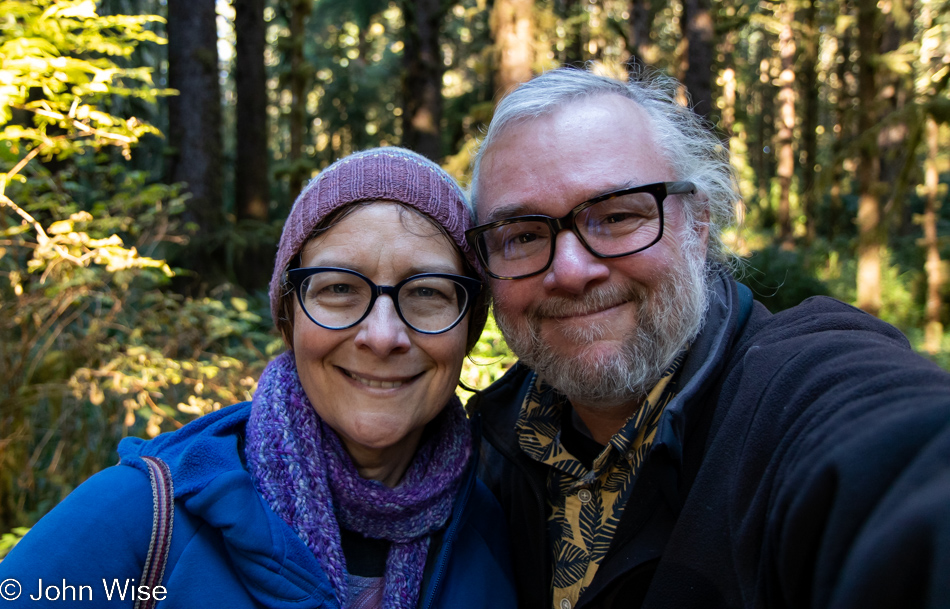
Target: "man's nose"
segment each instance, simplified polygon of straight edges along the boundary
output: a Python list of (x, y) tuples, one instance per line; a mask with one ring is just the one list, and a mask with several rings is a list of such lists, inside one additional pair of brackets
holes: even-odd
[(401, 319), (397, 313), (392, 298), (387, 295), (381, 295), (375, 302), (373, 308), (368, 315), (360, 324), (355, 340), (358, 347), (366, 347), (380, 357), (384, 357), (394, 352), (407, 350), (411, 345), (408, 326)]
[(553, 291), (560, 291), (572, 294), (581, 294), (585, 292), (589, 285), (606, 279), (609, 275), (609, 270), (604, 260), (596, 257), (588, 251), (573, 232), (566, 230), (560, 232), (556, 238), (554, 256), (550, 267), (545, 274), (543, 284), (546, 290)]

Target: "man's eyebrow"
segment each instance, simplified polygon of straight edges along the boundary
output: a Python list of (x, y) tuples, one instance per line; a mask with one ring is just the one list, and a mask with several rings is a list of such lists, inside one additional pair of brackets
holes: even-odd
[(513, 204), (504, 204), (494, 208), (487, 214), (482, 223), (489, 223), (525, 215), (539, 215), (540, 211), (534, 205), (523, 203), (515, 203)]
[[(539, 205), (531, 203), (513, 203), (509, 204), (503, 204), (492, 209), (480, 223), (485, 224), (520, 216), (529, 215), (543, 215), (550, 216), (550, 213), (546, 213), (541, 209)], [(615, 186), (608, 187), (599, 192), (592, 192), (585, 200), (577, 201), (577, 205), (598, 197), (609, 193), (638, 187), (648, 184), (638, 179), (631, 179), (626, 181), (617, 183)]]

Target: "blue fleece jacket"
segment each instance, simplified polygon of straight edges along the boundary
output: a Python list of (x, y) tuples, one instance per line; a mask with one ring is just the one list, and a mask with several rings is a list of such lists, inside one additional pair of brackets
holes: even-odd
[[(290, 527), (273, 512), (257, 492), (243, 462), (243, 439), (251, 403), (243, 403), (209, 414), (175, 432), (162, 435), (150, 441), (127, 437), (119, 446), (121, 463), (90, 478), (38, 523), (0, 565), (0, 582), (4, 582), (4, 595), (14, 590), (5, 580), (13, 578), (22, 590), (19, 598), (4, 607), (131, 606), (132, 588), (138, 584), (147, 555), (152, 524), (152, 492), (143, 456), (158, 456), (169, 465), (174, 483), (175, 513), (170, 553), (163, 580), (167, 595), (161, 608), (198, 607), (338, 608), (330, 583), (316, 558)], [(419, 602), (420, 608), (457, 607), (516, 607), (504, 519), (494, 498), (474, 475), (474, 462), (465, 475), (447, 528), (433, 538)]]

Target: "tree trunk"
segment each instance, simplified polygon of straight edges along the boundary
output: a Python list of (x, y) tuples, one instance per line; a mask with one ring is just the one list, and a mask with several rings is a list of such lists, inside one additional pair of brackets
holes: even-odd
[(922, 218), (924, 236), (923, 240), (926, 256), (925, 268), (927, 279), (927, 292), (925, 312), (925, 332), (924, 349), (930, 353), (936, 353), (940, 350), (943, 334), (943, 326), (941, 322), (941, 292), (943, 285), (942, 268), (937, 230), (940, 202), (938, 197), (939, 179), (938, 159), (939, 149), (939, 126), (931, 116), (927, 118), (927, 140), (928, 156), (925, 179), (926, 193), (925, 208)]
[[(265, 222), (269, 219), (269, 192), (266, 76), (264, 64), (265, 43), (264, 0), (234, 0), (236, 45), (235, 52), (236, 128), (236, 156), (234, 176), (235, 214), (238, 220)], [(261, 232), (247, 228), (244, 248), (236, 254), (235, 279), (240, 286), (249, 291), (264, 288), (268, 283), (273, 266), (273, 243), (263, 244), (255, 238)]]
[(533, 0), (496, 0), (492, 12), (491, 20), (497, 61), (497, 69), (495, 75), (495, 102), (499, 100), (517, 85), (530, 79), (532, 75), (532, 65), (534, 61), (534, 49)]
[(729, 67), (723, 71), (722, 78), (722, 98), (723, 102), (722, 117), (720, 124), (720, 128), (728, 137), (732, 137), (735, 124), (735, 109), (737, 89), (738, 82), (735, 68)]
[(681, 22), (685, 25), (683, 36), (687, 43), (687, 66), (684, 76), (683, 83), (691, 98), (694, 111), (711, 121), (715, 106), (712, 94), (714, 33), (709, 0), (683, 0), (684, 15)]
[(882, 248), (883, 244), (880, 202), (878, 192), (879, 169), (878, 160), (877, 138), (871, 136), (876, 123), (878, 91), (876, 85), (874, 60), (878, 48), (876, 27), (878, 11), (874, 2), (863, 1), (858, 3), (858, 42), (859, 60), (857, 123), (860, 146), (857, 173), (859, 196), (857, 220), (858, 234), (857, 265), (857, 306), (874, 315), (878, 315), (882, 304), (881, 267)]
[(772, 141), (774, 126), (774, 88), (771, 82), (771, 38), (764, 33), (758, 43), (756, 54), (759, 76), (758, 81), (752, 84), (756, 103), (756, 110), (754, 118), (754, 145), (750, 146), (750, 163), (755, 169), (758, 188), (758, 199), (760, 207), (764, 213), (763, 224), (768, 226), (774, 223), (774, 215), (770, 197), (770, 186), (773, 175), (773, 159), (769, 146)]
[(416, 0), (402, 4), (405, 21), (405, 32), (403, 58), (404, 71), (403, 84), (403, 145), (437, 162), (442, 158), (441, 127), (443, 107), (442, 87), (443, 65), (440, 43), (440, 25), (444, 16), (441, 0)]
[(655, 14), (654, 4), (652, 0), (632, 0), (630, 4), (629, 20), (630, 36), (628, 43), (628, 48), (631, 56), (627, 64), (632, 67), (639, 66), (648, 66), (654, 64), (658, 58), (658, 52), (656, 44), (651, 41), (650, 34)]
[[(909, 155), (914, 155), (916, 146), (908, 145), (909, 130), (906, 120), (887, 119), (887, 115), (900, 115), (907, 105), (908, 99), (913, 97), (913, 79), (885, 68), (879, 69), (876, 77), (882, 109), (879, 114), (883, 123), (880, 128), (878, 142), (881, 183), (892, 185), (883, 206), (886, 218), (886, 224), (894, 235), (909, 235), (913, 229), (912, 216), (910, 206), (906, 204), (906, 180), (900, 179)], [(909, 14), (910, 7), (902, 0), (895, 0), (891, 5), (880, 27), (880, 55), (896, 51), (906, 42), (913, 39), (913, 22)], [(902, 2), (902, 10), (896, 10)], [(883, 61), (877, 65), (887, 66)]]
[[(724, 69), (720, 77), (721, 81), (722, 117), (719, 127), (729, 148), (730, 159), (734, 167), (739, 166), (733, 139), (736, 120), (736, 108), (738, 84), (736, 69), (730, 65)], [(743, 226), (745, 221), (745, 203), (742, 199), (735, 201), (734, 208), (736, 226), (740, 228), (736, 232), (734, 247), (735, 251), (742, 251), (745, 247)], [(735, 51), (737, 33), (734, 29), (724, 35), (721, 52), (724, 57), (731, 57)]]
[[(926, 196), (924, 210), (920, 217), (923, 231), (922, 245), (925, 251), (925, 271), (927, 279), (927, 290), (925, 307), (924, 350), (933, 354), (941, 351), (944, 328), (941, 319), (943, 305), (941, 295), (945, 279), (941, 262), (938, 235), (938, 225), (940, 218), (939, 177), (939, 124), (931, 115), (925, 118), (926, 128), (927, 160), (925, 168), (925, 184)], [(940, 53), (939, 48), (921, 45), (920, 64), (926, 68), (940, 66), (940, 60), (934, 61), (936, 54)], [(935, 14), (934, 7), (925, 5), (922, 11), (922, 21), (925, 31), (934, 27)], [(945, 77), (930, 93), (936, 98), (948, 84)]]
[[(838, 88), (836, 94), (837, 102), (835, 106), (836, 136), (832, 144), (832, 165), (829, 171), (830, 179), (830, 195), (826, 236), (829, 241), (835, 241), (845, 219), (844, 204), (842, 193), (843, 171), (845, 151), (845, 141), (850, 138), (853, 125), (851, 117), (851, 103), (854, 96), (852, 87), (854, 80), (851, 70), (851, 63), (846, 59), (851, 55), (853, 40), (851, 30), (847, 28), (837, 39), (837, 64), (836, 73)], [(843, 11), (848, 12), (848, 8), (842, 7)]]
[(817, 130), (819, 119), (819, 105), (817, 73), (819, 42), (816, 20), (818, 0), (804, 0), (805, 5), (802, 14), (802, 53), (799, 74), (799, 94), (802, 100), (801, 143), (801, 166), (802, 182), (801, 186), (802, 206), (806, 221), (806, 240), (809, 244), (815, 240), (816, 233), (817, 195), (816, 185), (817, 163)]
[(781, 27), (779, 38), (779, 48), (781, 60), (779, 103), (778, 123), (775, 143), (778, 160), (776, 171), (780, 189), (778, 207), (779, 238), (782, 248), (789, 249), (793, 247), (793, 233), (790, 196), (795, 167), (793, 138), (796, 116), (795, 106), (796, 102), (794, 62), (796, 49), (793, 27), (794, 17), (793, 3), (787, 2), (779, 4)]
[(304, 56), (304, 45), (306, 21), (312, 7), (312, 0), (290, 0), (290, 42), (288, 52), (290, 60), (290, 82), (291, 100), (289, 116), (290, 149), (288, 155), (290, 161), (289, 174), (289, 193), (292, 201), (302, 189), (309, 174), (303, 160), (303, 144), (306, 133), (306, 102), (305, 98), (309, 74)]
[(557, 0), (554, 5), (558, 15), (566, 30), (567, 40), (563, 50), (559, 54), (558, 60), (562, 65), (571, 66), (581, 66), (585, 60), (584, 51), (582, 19), (578, 18), (583, 14), (584, 9), (579, 0)]
[[(719, 78), (721, 87), (722, 115), (719, 127), (729, 142), (732, 137), (736, 121), (736, 108), (738, 85), (737, 71), (733, 65), (727, 65), (723, 70)], [(735, 52), (738, 33), (735, 29), (731, 29), (723, 36), (719, 51), (720, 55), (726, 58), (732, 58)]]
[(168, 72), (169, 86), (179, 91), (179, 95), (168, 97), (169, 119), (169, 142), (172, 149), (167, 174), (170, 181), (187, 183), (187, 191), (192, 197), (186, 202), (185, 221), (194, 224), (196, 230), (189, 246), (189, 256), (194, 256), (194, 268), (202, 275), (218, 269), (217, 253), (211, 251), (209, 235), (219, 228), (223, 219), (222, 182), (221, 102), (219, 85), (215, 1), (211, 0), (168, 0)]
[(264, 65), (265, 39), (264, 0), (234, 0), (235, 14), (236, 52), (235, 62), (236, 120), (237, 127), (235, 177), (235, 210), (238, 219), (267, 220), (269, 207), (266, 75)]

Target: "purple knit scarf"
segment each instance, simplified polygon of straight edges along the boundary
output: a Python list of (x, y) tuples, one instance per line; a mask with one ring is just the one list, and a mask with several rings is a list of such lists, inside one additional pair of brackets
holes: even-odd
[(313, 552), (325, 570), (342, 608), (347, 604), (347, 572), (340, 539), (340, 526), (367, 536), (391, 541), (385, 572), (384, 609), (412, 609), (417, 604), (431, 534), (443, 527), (449, 518), (460, 479), (471, 455), (471, 431), (458, 398), (454, 396), (436, 421), (438, 429), (418, 450), (396, 489), (360, 477), (336, 433), (320, 419), (300, 384), (293, 353), (285, 352), (270, 363), (260, 378), (247, 428), (247, 465), (257, 488), (274, 512), (287, 522)]

